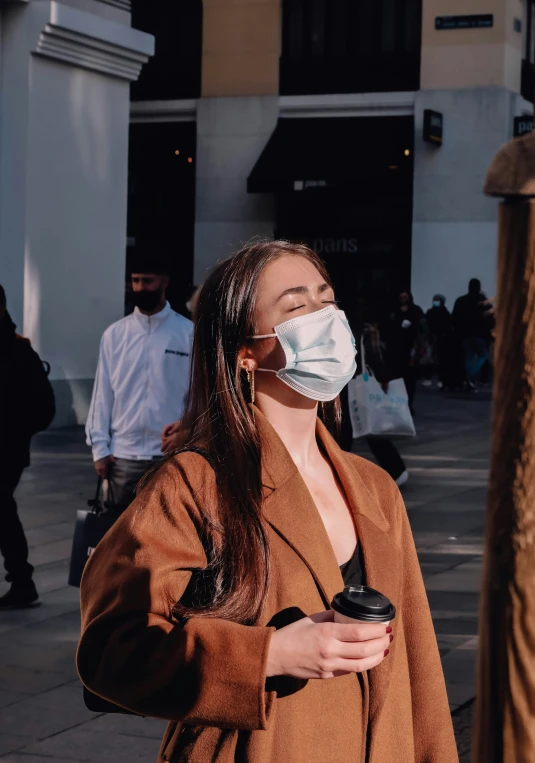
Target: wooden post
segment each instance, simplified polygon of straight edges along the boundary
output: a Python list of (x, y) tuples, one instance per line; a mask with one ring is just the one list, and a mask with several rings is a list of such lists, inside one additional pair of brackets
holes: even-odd
[(503, 199), (499, 212), (498, 289), (497, 293), (493, 433), (482, 592), (480, 611), (476, 713), (472, 763), (534, 763), (535, 759), (535, 198), (535, 132), (505, 144), (490, 166), (484, 192)]

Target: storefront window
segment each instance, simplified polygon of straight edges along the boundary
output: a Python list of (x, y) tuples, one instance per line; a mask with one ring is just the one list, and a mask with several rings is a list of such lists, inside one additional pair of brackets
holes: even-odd
[(166, 0), (132, 0), (132, 27), (155, 35), (155, 54), (143, 68), (139, 80), (132, 84), (131, 93), (132, 100), (173, 100), (199, 97), (201, 89), (202, 43), (202, 0), (181, 0), (173, 2)]
[(291, 94), (414, 90), (419, 88), (421, 35), (421, 0), (316, 0), (283, 0), (283, 44), (280, 73), (282, 94)]

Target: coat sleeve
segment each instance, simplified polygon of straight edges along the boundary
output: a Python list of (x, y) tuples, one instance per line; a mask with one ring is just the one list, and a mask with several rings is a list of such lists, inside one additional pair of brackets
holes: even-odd
[(111, 384), (107, 337), (105, 333), (100, 343), (99, 356), (92, 396), (86, 426), (86, 443), (92, 447), (94, 462), (111, 455), (110, 447), (111, 441), (111, 421), (114, 397), (113, 389)]
[[(199, 502), (206, 493), (206, 474), (194, 491), (177, 460), (165, 464), (99, 544), (87, 564), (81, 587), (82, 633), (77, 655), (78, 670), (83, 683), (94, 693), (135, 713), (189, 724), (251, 730), (266, 728), (274, 694), (265, 692), (267, 655), (273, 628), (247, 626), (224, 620), (194, 617), (184, 625), (172, 620), (171, 609), (182, 597), (194, 570), (206, 568), (206, 558), (196, 529), (199, 523)], [(197, 468), (202, 457), (188, 453), (185, 459), (196, 459)]]
[(415, 763), (457, 763), (458, 758), (441, 661), (426, 593), (407, 513), (402, 499), (398, 492), (398, 505), (401, 518), (401, 541), (404, 552), (403, 596), (402, 606), (405, 624), (404, 628), (410, 675), (412, 710), (415, 750)]

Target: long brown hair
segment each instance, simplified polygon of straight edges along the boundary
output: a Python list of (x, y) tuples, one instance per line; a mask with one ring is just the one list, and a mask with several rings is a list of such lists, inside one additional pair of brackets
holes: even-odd
[[(199, 296), (193, 346), (190, 388), (181, 427), (180, 444), (182, 448), (202, 448), (208, 453), (216, 474), (219, 501), (215, 511), (208, 508), (203, 519), (202, 538), (209, 562), (210, 595), (202, 601), (179, 602), (173, 611), (180, 617), (202, 616), (219, 618), (250, 624), (257, 620), (265, 600), (270, 578), (270, 553), (262, 511), (261, 446), (250, 406), (250, 394), (245, 374), (239, 366), (238, 352), (255, 332), (256, 305), (259, 279), (266, 266), (278, 258), (289, 255), (303, 257), (315, 266), (328, 284), (330, 280), (322, 260), (308, 247), (283, 241), (249, 243), (232, 257), (218, 265), (206, 281)], [(340, 426), (340, 405), (338, 400), (319, 406), (327, 425)]]

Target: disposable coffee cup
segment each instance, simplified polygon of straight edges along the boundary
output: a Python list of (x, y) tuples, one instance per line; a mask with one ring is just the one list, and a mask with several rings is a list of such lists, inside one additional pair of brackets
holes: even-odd
[(334, 618), (336, 623), (350, 624), (357, 622), (373, 624), (382, 623), (387, 624), (395, 618), (396, 610), (394, 606), (387, 597), (375, 589), (364, 586), (346, 586), (343, 591), (335, 595), (331, 606), (335, 613)]

